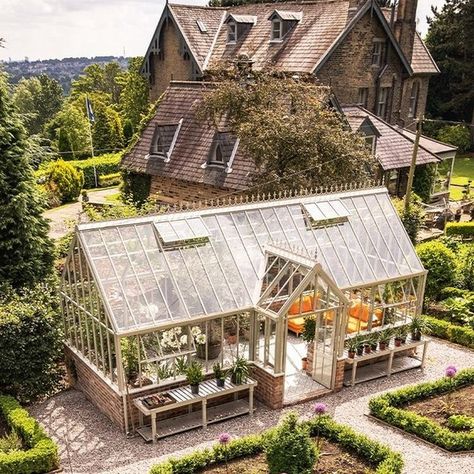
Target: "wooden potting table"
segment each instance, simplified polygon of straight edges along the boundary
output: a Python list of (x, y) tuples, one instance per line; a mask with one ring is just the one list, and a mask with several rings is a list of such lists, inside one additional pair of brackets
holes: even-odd
[[(166, 394), (174, 399), (174, 403), (154, 408), (149, 408), (141, 401), (151, 395), (134, 399), (133, 402), (139, 412), (139, 427), (136, 431), (148, 442), (152, 440), (154, 444), (157, 439), (200, 427), (204, 428), (209, 424), (221, 421), (248, 413), (252, 416), (254, 409), (254, 389), (258, 383), (254, 380), (249, 378), (245, 383), (237, 385), (232, 383), (226, 378), (224, 387), (218, 387), (216, 381), (212, 379), (201, 383), (199, 387), (199, 394), (192, 394), (190, 385), (184, 386), (159, 393)], [(156, 414), (187, 407), (189, 413), (161, 420), (156, 422)], [(235, 400), (207, 408), (208, 400), (234, 393)], [(238, 399), (238, 393), (249, 390), (249, 401)], [(144, 426), (144, 416), (151, 416), (151, 426)], [(201, 410), (192, 412), (192, 404), (201, 403)]]

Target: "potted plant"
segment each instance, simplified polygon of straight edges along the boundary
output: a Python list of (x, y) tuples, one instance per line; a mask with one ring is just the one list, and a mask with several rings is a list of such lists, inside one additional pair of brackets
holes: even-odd
[(395, 345), (396, 347), (400, 347), (402, 343), (405, 343), (408, 332), (408, 327), (406, 326), (399, 326), (395, 331)]
[(191, 328), (191, 332), (196, 346), (196, 354), (198, 358), (205, 360), (206, 358), (206, 348), (207, 350), (207, 356), (208, 360), (214, 360), (219, 356), (221, 349), (221, 330), (219, 321), (212, 320), (208, 322), (207, 335), (206, 334), (206, 327), (205, 323)]
[(376, 333), (372, 333), (365, 336), (363, 344), (364, 346), (364, 351), (366, 354), (370, 354), (371, 352), (376, 350), (377, 345), (378, 337)]
[(348, 357), (352, 359), (355, 358), (356, 353), (357, 349), (358, 342), (357, 341), (357, 337), (354, 337), (347, 340), (346, 341), (346, 345), (348, 352)]
[(379, 340), (380, 334), (379, 332), (373, 332), (375, 333), (371, 333), (369, 337), (369, 341), (371, 348), (372, 351), (376, 351), (377, 349), (377, 345)]
[(379, 347), (381, 351), (386, 350), (389, 346), (391, 338), (393, 334), (392, 328), (388, 328), (380, 332), (379, 337)]
[(199, 384), (204, 380), (204, 376), (202, 368), (203, 368), (202, 364), (196, 360), (192, 360), (188, 366), (186, 370), (186, 377), (187, 381), (190, 385), (192, 394), (199, 394)]
[(213, 365), (213, 370), (216, 382), (217, 387), (224, 387), (225, 383), (226, 373), (223, 369), (223, 368), (219, 362), (218, 362)]
[(358, 356), (362, 356), (363, 355), (364, 345), (364, 341), (362, 337), (361, 336), (357, 336), (355, 337), (356, 343), (356, 353)]
[(421, 315), (414, 316), (410, 324), (411, 338), (414, 341), (420, 341), (423, 333), (427, 333), (429, 328), (425, 318)]
[(238, 385), (245, 382), (249, 375), (250, 371), (249, 367), (248, 362), (244, 357), (237, 357), (229, 371), (231, 375), (231, 383)]

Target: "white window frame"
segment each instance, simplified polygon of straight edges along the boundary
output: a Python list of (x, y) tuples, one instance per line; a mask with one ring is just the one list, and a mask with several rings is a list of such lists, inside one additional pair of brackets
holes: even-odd
[(389, 87), (381, 87), (379, 90), (377, 100), (377, 106), (376, 115), (385, 120), (386, 116), (388, 108), (388, 102), (390, 94), (391, 88)]
[[(282, 41), (283, 33), (283, 22), (282, 20), (278, 18), (274, 18), (272, 21), (271, 40), (272, 41), (277, 42)], [(276, 26), (278, 23), (278, 35), (274, 35), (277, 31)]]
[(411, 88), (410, 92), (409, 105), (408, 116), (411, 117), (415, 117), (417, 112), (418, 107), (419, 93), (420, 89), (420, 85), (419, 81), (414, 81)]
[(237, 39), (237, 23), (233, 21), (230, 21), (227, 26), (227, 43), (232, 44), (236, 43)]
[(382, 65), (384, 50), (384, 41), (380, 39), (374, 39), (373, 42), (372, 50), (371, 61), (372, 66), (376, 66), (379, 67)]

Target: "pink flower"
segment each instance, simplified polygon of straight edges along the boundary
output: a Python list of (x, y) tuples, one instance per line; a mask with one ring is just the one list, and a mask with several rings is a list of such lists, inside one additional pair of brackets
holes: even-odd
[(452, 378), (456, 375), (457, 371), (457, 369), (456, 367), (451, 365), (447, 367), (445, 373), (446, 377), (451, 378)]
[(323, 403), (317, 403), (313, 406), (313, 410), (315, 414), (320, 415), (326, 413), (327, 409), (327, 405)]
[(218, 439), (220, 444), (222, 444), (224, 445), (230, 442), (231, 440), (231, 435), (228, 433), (225, 432), (220, 434)]

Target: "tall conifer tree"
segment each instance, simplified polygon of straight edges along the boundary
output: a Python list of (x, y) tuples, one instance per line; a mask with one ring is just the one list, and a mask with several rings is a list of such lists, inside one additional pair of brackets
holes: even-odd
[(32, 285), (51, 273), (53, 261), (53, 249), (52, 242), (48, 236), (48, 223), (42, 216), (43, 205), (35, 186), (33, 170), (28, 160), (28, 143), (25, 137), (25, 130), (17, 113), (13, 106), (5, 75), (0, 73), (0, 284), (9, 283), (16, 288)]

